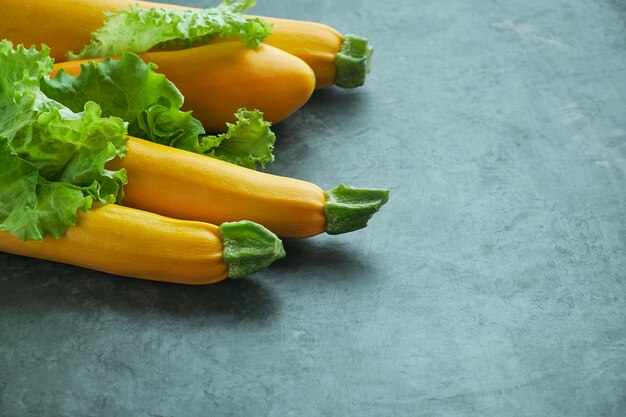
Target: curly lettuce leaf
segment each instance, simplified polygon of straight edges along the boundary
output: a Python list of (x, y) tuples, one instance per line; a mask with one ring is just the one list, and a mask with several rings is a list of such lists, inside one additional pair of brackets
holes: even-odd
[(51, 80), (42, 80), (41, 85), (43, 93), (74, 111), (79, 111), (89, 101), (98, 102), (104, 115), (120, 117), (127, 122), (129, 135), (152, 141), (160, 144), (210, 156), (254, 169), (259, 165), (264, 166), (275, 159), (272, 152), (276, 137), (270, 128), (271, 124), (263, 119), (263, 115), (259, 110), (251, 111), (241, 110), (236, 113), (237, 122), (227, 125), (227, 132), (219, 135), (206, 135), (201, 123), (188, 112), (181, 111), (185, 99), (177, 88), (161, 74), (154, 73), (154, 64), (147, 64), (134, 53), (124, 53), (120, 59), (105, 58), (101, 63), (90, 62), (81, 65), (81, 74), (72, 77), (62, 70)]
[(0, 229), (11, 233), (23, 241), (30, 240), (41, 240), (47, 235), (57, 238), (63, 235), (67, 229), (76, 223), (78, 209), (88, 210), (93, 200), (85, 195), (80, 188), (66, 183), (51, 182), (40, 176), (36, 167), (20, 157), (13, 151), (5, 138), (0, 138)]
[(259, 163), (264, 168), (266, 163), (272, 162), (274, 158), (272, 151), (275, 141), (275, 135), (270, 129), (271, 123), (263, 120), (263, 113), (257, 110), (249, 111), (241, 108), (236, 114), (237, 119), (236, 123), (227, 123), (228, 131), (220, 135), (202, 138), (212, 145), (217, 142), (219, 146), (213, 146), (208, 149), (204, 153), (212, 157), (252, 169), (256, 169)]
[(91, 35), (91, 41), (77, 54), (70, 51), (65, 54), (69, 60), (73, 60), (120, 55), (125, 52), (141, 53), (156, 47), (174, 46), (184, 48), (205, 44), (215, 37), (230, 39), (236, 37), (240, 39), (249, 47), (257, 47), (271, 32), (271, 24), (259, 18), (245, 18), (242, 12), (256, 4), (255, 0), (225, 0), (217, 7), (198, 10), (176, 10), (160, 8), (143, 9), (135, 5), (115, 13), (108, 13), (103, 26)]
[(45, 94), (74, 111), (79, 111), (89, 100), (98, 103), (104, 115), (118, 117), (127, 122), (129, 135), (149, 140), (160, 144), (198, 152), (198, 136), (204, 133), (203, 125), (188, 112), (181, 111), (184, 99), (179, 90), (163, 75), (153, 71), (154, 65), (145, 63), (141, 58), (132, 53), (124, 53), (120, 59), (107, 58), (100, 63), (90, 62), (81, 65), (81, 73), (77, 76), (71, 76), (62, 70), (52, 79), (42, 80), (41, 87)]
[(52, 61), (49, 56), (49, 49), (44, 46), (40, 52), (33, 48), (27, 49), (20, 45), (16, 49), (9, 41), (0, 41), (0, 230), (10, 232), (22, 240), (40, 240), (49, 235), (56, 238), (63, 235), (68, 228), (75, 224), (78, 210), (88, 210), (94, 201), (109, 203), (119, 201), (123, 196), (122, 188), (127, 179), (125, 171), (112, 171), (105, 169), (105, 163), (117, 156), (121, 156), (125, 153), (126, 130), (124, 122), (118, 118), (102, 118), (99, 105), (86, 101), (81, 111), (75, 112), (44, 94), (40, 88), (40, 82), (52, 71)]

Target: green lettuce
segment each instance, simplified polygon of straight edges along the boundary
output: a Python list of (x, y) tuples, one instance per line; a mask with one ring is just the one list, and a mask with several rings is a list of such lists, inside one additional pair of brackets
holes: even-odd
[(91, 35), (91, 41), (77, 54), (70, 51), (65, 55), (71, 60), (111, 56), (118, 56), (125, 52), (141, 53), (156, 47), (174, 47), (185, 48), (204, 44), (215, 37), (228, 38), (239, 38), (249, 47), (257, 47), (271, 32), (271, 24), (259, 18), (245, 18), (242, 13), (255, 4), (256, 0), (225, 0), (219, 6), (195, 11), (158, 8), (143, 9), (135, 5), (115, 13), (108, 13), (103, 26)]
[(129, 134), (159, 143), (203, 154), (251, 168), (273, 161), (272, 152), (275, 136), (259, 111), (240, 110), (236, 114), (237, 122), (227, 125), (227, 132), (220, 135), (205, 135), (201, 124), (188, 112), (181, 111), (183, 97), (173, 84), (134, 54), (128, 53), (119, 60), (108, 59), (99, 64), (92, 63), (84, 64), (80, 75), (74, 78), (61, 71), (54, 79), (48, 78), (54, 66), (45, 44), (40, 51), (20, 45), (15, 49), (10, 41), (0, 41), (0, 230), (12, 233), (23, 241), (40, 240), (47, 236), (58, 238), (76, 223), (79, 210), (88, 211), (94, 202), (119, 203), (123, 198), (123, 187), (127, 182), (126, 171), (105, 169), (107, 162), (117, 157), (124, 157), (126, 150), (125, 144)]
[(63, 104), (73, 111), (79, 111), (90, 101), (98, 102), (104, 115), (119, 117), (128, 123), (128, 134), (168, 146), (203, 154), (254, 169), (259, 164), (263, 167), (274, 159), (272, 152), (276, 137), (270, 128), (271, 124), (264, 120), (260, 111), (239, 110), (236, 114), (237, 122), (227, 125), (227, 132), (219, 135), (206, 135), (201, 123), (188, 112), (181, 111), (184, 101), (183, 95), (164, 75), (154, 72), (155, 65), (146, 63), (134, 53), (124, 53), (119, 60), (108, 58), (99, 63), (89, 62), (81, 65), (81, 74), (72, 77), (62, 70), (52, 79), (42, 79), (41, 84), (42, 91), (49, 97)]
[(47, 46), (38, 52), (34, 47), (27, 49), (20, 45), (16, 48), (8, 41), (0, 41), (0, 230), (10, 232), (22, 240), (40, 240), (49, 235), (56, 238), (62, 236), (68, 228), (76, 223), (78, 210), (88, 211), (94, 201), (109, 203), (120, 201), (123, 196), (123, 186), (127, 181), (125, 170), (115, 171), (105, 169), (105, 164), (117, 156), (121, 157), (125, 154), (126, 128), (122, 119), (115, 117), (102, 117), (101, 109), (96, 103), (89, 101), (78, 111), (74, 111), (47, 96), (41, 91), (40, 82), (50, 74), (53, 65)]
[(228, 128), (227, 132), (217, 136), (204, 137), (203, 141), (211, 142), (214, 139), (219, 146), (212, 146), (202, 145), (207, 149), (204, 153), (215, 158), (256, 170), (258, 164), (264, 167), (267, 162), (272, 162), (274, 159), (272, 152), (275, 139), (274, 133), (270, 130), (271, 123), (263, 120), (263, 113), (257, 110), (251, 111), (242, 109), (235, 113), (237, 119), (236, 123), (227, 123)]

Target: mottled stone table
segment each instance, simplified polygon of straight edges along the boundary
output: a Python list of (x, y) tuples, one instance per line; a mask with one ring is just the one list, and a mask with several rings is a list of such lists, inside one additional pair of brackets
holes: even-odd
[(366, 35), (376, 48), (372, 72), (365, 87), (348, 91), (333, 88), (318, 92), (301, 111), (277, 127), (277, 160), (268, 171), (300, 178), (328, 187), (344, 182), (360, 186), (389, 186), (393, 198), (364, 230), (347, 235), (286, 242), (288, 257), (268, 270), (245, 280), (195, 288), (119, 278), (74, 267), (0, 254), (0, 416), (19, 416), (612, 416), (626, 416), (626, 3), (620, 0), (488, 1), (285, 1), (261, 0), (254, 13), (326, 22), (342, 31)]

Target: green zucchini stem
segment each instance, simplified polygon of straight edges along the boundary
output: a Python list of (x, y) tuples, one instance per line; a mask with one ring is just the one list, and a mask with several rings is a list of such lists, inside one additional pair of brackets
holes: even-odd
[(281, 240), (273, 233), (264, 227), (256, 223), (245, 220), (237, 222), (227, 222), (220, 225), (219, 229), (223, 239), (224, 250), (223, 251), (223, 260), (229, 267), (228, 278), (241, 278), (258, 271), (265, 269), (276, 260), (285, 257), (285, 252)]
[(343, 37), (343, 41), (339, 51), (336, 55), (335, 60), (336, 72), (335, 85), (345, 88), (354, 88), (363, 85), (367, 74), (369, 73), (371, 65), (371, 58), (373, 53), (373, 49), (368, 43), (367, 39), (354, 34), (348, 34)]
[(354, 188), (341, 184), (330, 190), (325, 191), (327, 201), (324, 207), (327, 222), (326, 231), (329, 234), (339, 234), (353, 231), (366, 227), (369, 220), (388, 200), (390, 190), (386, 189)]

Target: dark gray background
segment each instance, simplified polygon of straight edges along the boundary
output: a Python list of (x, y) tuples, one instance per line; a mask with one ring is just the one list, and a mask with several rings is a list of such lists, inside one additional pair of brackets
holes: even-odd
[(626, 410), (626, 2), (619, 0), (436, 1), (310, 0), (294, 2), (262, 0), (253, 13), (318, 21), (368, 37), (376, 49), (372, 72), (365, 87), (348, 92), (333, 88), (318, 92), (301, 111), (277, 127), (277, 161), (269, 171), (312, 181), (327, 188), (342, 182), (358, 186), (392, 187), (392, 199), (364, 230), (347, 235), (284, 243), (289, 257), (250, 279), (197, 288), (119, 278), (74, 267), (0, 254), (0, 416), (625, 416)]

